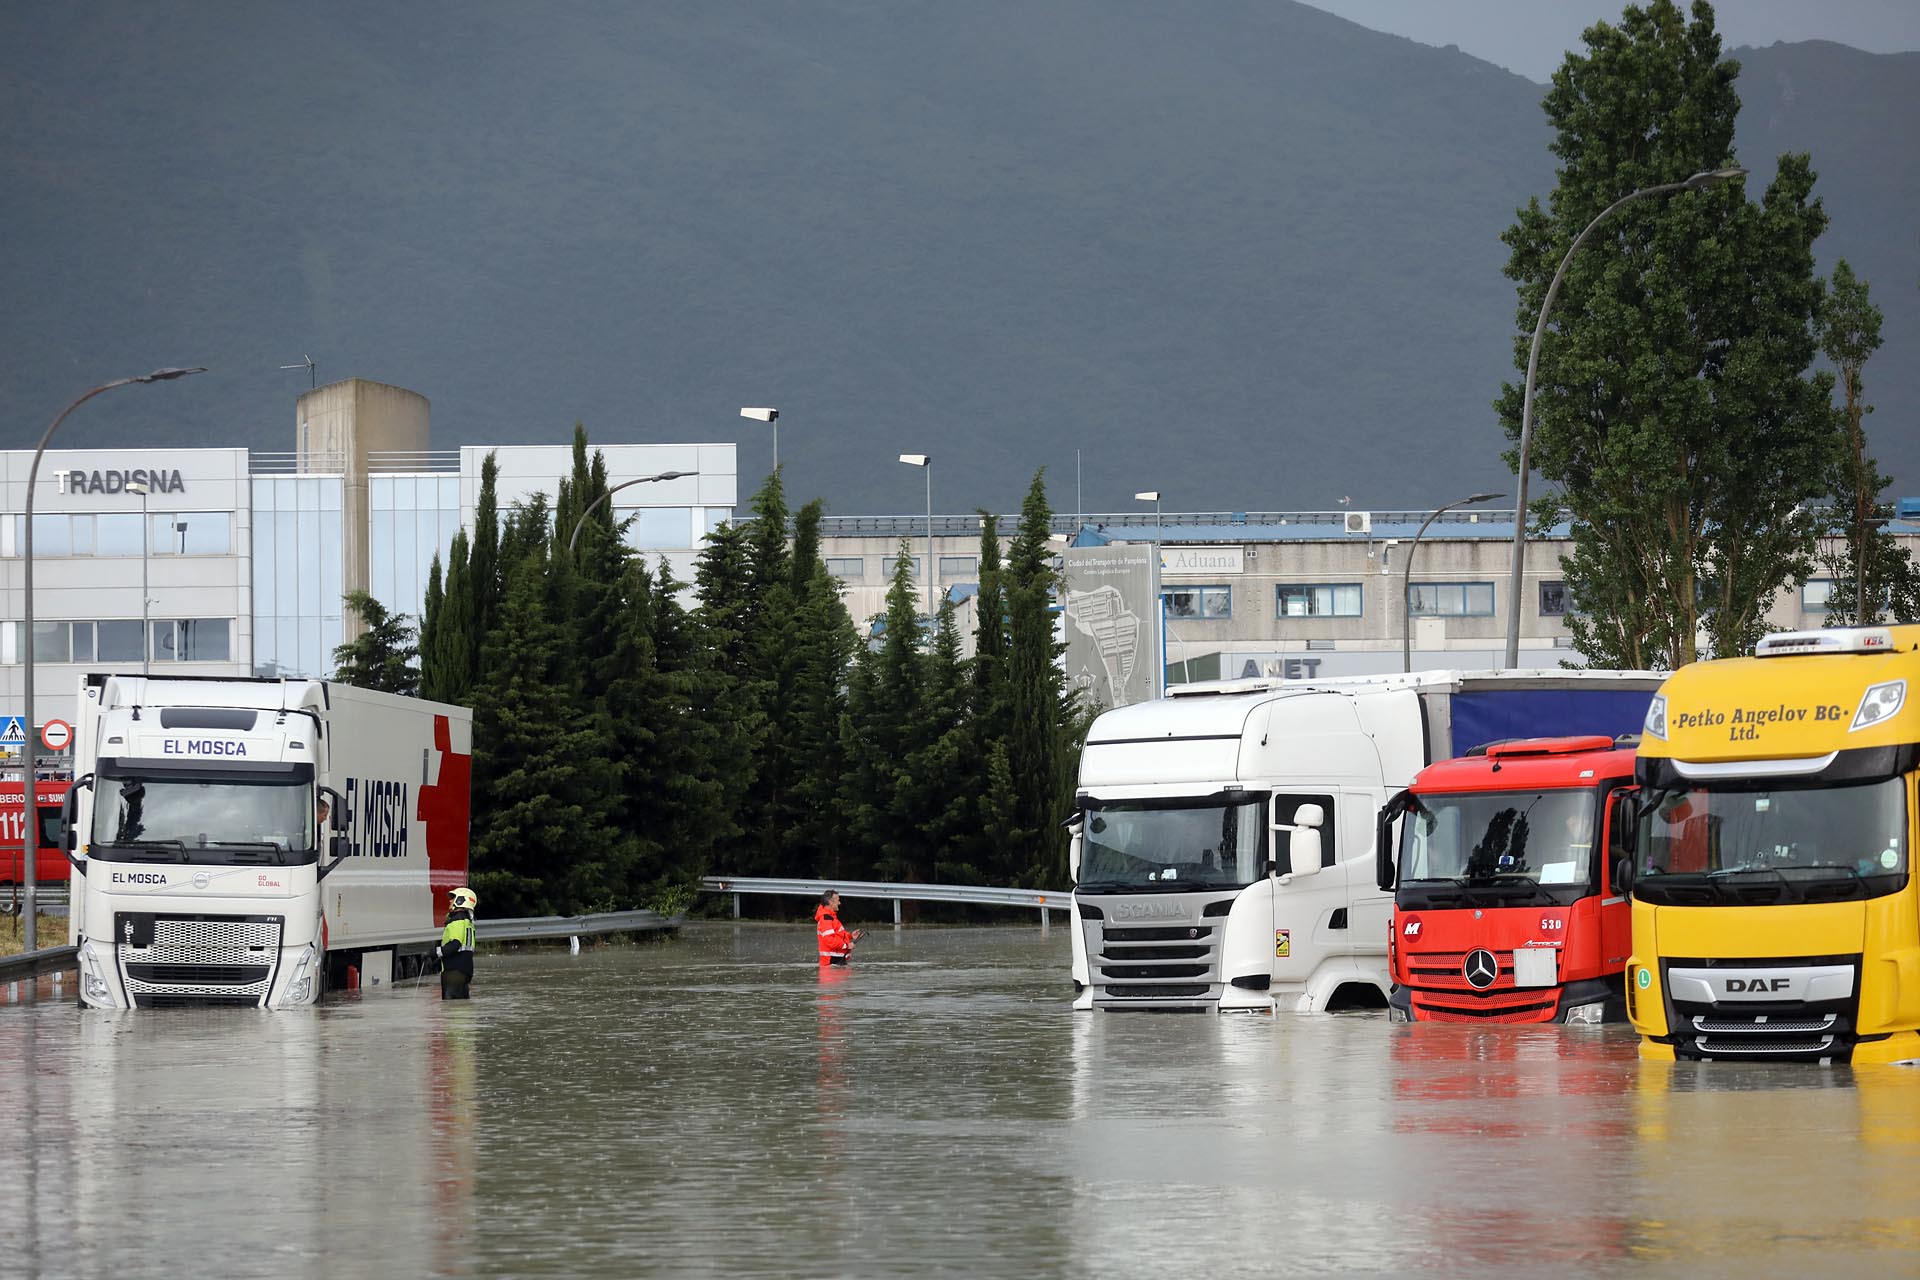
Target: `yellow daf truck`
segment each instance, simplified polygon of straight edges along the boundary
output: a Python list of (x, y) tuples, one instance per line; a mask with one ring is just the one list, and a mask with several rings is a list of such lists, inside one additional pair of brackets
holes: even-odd
[(1752, 657), (1695, 663), (1672, 674), (1650, 704), (1635, 770), (1640, 789), (1633, 854), (1621, 864), (1632, 896), (1633, 952), (1626, 969), (1627, 1005), (1644, 1057), (1920, 1064), (1920, 891), (1911, 874), (1920, 747), (1920, 695), (1909, 701), (1909, 686), (1920, 682), (1920, 625), (1781, 633), (1763, 639)]

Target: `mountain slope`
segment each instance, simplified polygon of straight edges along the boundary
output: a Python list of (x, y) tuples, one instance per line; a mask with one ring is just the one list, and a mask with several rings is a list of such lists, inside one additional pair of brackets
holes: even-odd
[[(682, 5), (591, 0), (551, 16), (511, 4), (14, 8), (0, 14), (0, 267), (12, 285), (0, 379), (0, 445), (30, 444), (53, 409), (94, 380), (163, 363), (208, 363), (210, 377), (118, 393), (77, 414), (62, 442), (289, 446), (298, 375), (276, 369), (311, 351), (323, 380), (357, 374), (411, 386), (434, 400), (435, 444), (561, 439), (577, 418), (601, 440), (741, 439), (747, 476), (764, 467), (768, 444), (737, 406), (779, 404), (791, 487), (845, 512), (917, 509), (920, 478), (892, 461), (901, 449), (933, 453), (936, 507), (1013, 506), (1035, 466), (1049, 466), (1056, 506), (1072, 508), (1075, 449), (1082, 449), (1087, 508), (1126, 506), (1134, 489), (1161, 488), (1168, 510), (1419, 505), (1510, 484), (1488, 402), (1511, 371), (1512, 294), (1498, 237), (1517, 205), (1552, 182), (1536, 85), (1465, 56), (1370, 32), (1300, 4), (1238, 0), (1197, 7), (1111, 0)], [(1880, 291), (1890, 349), (1914, 336), (1910, 168), (1876, 161), (1847, 102), (1869, 66), (1875, 113), (1911, 104), (1913, 65), (1814, 45), (1752, 52), (1766, 95), (1743, 157), (1811, 145), (1836, 224), (1822, 250), (1850, 257)], [(1885, 353), (1868, 372), (1883, 431), (1920, 400), (1914, 363)]]

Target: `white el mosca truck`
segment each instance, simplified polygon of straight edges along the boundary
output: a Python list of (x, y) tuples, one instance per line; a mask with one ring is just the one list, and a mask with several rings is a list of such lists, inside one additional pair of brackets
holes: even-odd
[(1072, 971), (1076, 1008), (1309, 1012), (1346, 1007), (1385, 1007), (1390, 990), (1388, 938), (1394, 899), (1376, 886), (1376, 815), (1423, 767), (1489, 742), (1526, 737), (1637, 733), (1662, 677), (1654, 673), (1567, 670), (1470, 673), (1446, 671), (1311, 681), (1240, 680), (1183, 685), (1162, 699), (1108, 711), (1094, 722), (1083, 750), (1070, 860), (1073, 879)]
[(466, 876), (472, 733), (469, 710), (318, 680), (83, 675), (74, 747), (78, 776), (67, 800), (66, 827), (72, 874), (70, 941), (78, 945), (81, 1005), (117, 1009), (213, 1004), (281, 1008), (315, 1003), (327, 987), (357, 980), (369, 989), (421, 973), (439, 935), (438, 910)]

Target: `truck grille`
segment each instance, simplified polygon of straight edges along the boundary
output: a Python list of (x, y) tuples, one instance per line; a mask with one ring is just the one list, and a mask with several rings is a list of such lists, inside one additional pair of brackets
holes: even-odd
[(1491, 989), (1485, 992), (1438, 992), (1416, 987), (1411, 991), (1410, 998), (1417, 1020), (1475, 1022), (1492, 1020), (1514, 1022), (1551, 1022), (1558, 1008), (1558, 988), (1511, 989), (1510, 976), (1507, 990)]
[[(1777, 959), (1755, 958), (1713, 960), (1666, 957), (1661, 961), (1675, 1055), (1683, 1059), (1758, 1058), (1847, 1061), (1851, 1054), (1858, 1014), (1859, 955)], [(1845, 964), (1854, 968), (1853, 993), (1845, 999), (1812, 1002), (1791, 1000), (1699, 1002), (1672, 997), (1671, 969), (1787, 969)]]
[(281, 944), (283, 916), (150, 915), (122, 911), (115, 916), (115, 953), (122, 966), (127, 993), (136, 1007), (147, 1008), (187, 1004), (259, 1004), (268, 993)]
[(1112, 925), (1102, 919), (1082, 917), (1075, 922), (1085, 933), (1096, 1008), (1203, 1008), (1219, 1002), (1221, 921), (1202, 916), (1192, 923), (1157, 925)]

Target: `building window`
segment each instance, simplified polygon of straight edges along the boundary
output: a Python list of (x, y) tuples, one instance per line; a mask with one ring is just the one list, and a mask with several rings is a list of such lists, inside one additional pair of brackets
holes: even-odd
[(971, 579), (977, 576), (979, 559), (976, 555), (964, 555), (960, 556), (942, 556), (938, 558), (939, 573), (942, 580), (952, 580)]
[(824, 563), (829, 575), (844, 581), (861, 581), (864, 577), (864, 559), (860, 557), (825, 557)]
[(153, 661), (158, 662), (221, 662), (230, 660), (230, 647), (231, 619), (156, 620), (152, 625)]
[(139, 557), (147, 550), (143, 541), (141, 517), (136, 513), (104, 513), (95, 516), (95, 554), (102, 557)]
[(626, 543), (636, 550), (686, 550), (696, 545), (693, 533), (693, 509), (684, 507), (640, 507), (619, 509), (616, 513), (616, 519), (627, 521)]
[(106, 663), (140, 662), (144, 656), (140, 643), (142, 624), (136, 620), (103, 620), (95, 623), (96, 643), (95, 661)]
[[(36, 621), (33, 626), (35, 663), (136, 663), (143, 660), (139, 640), (142, 624), (136, 620), (64, 621)], [(0, 623), (0, 663), (14, 664), (21, 661), (23, 622)]]
[(918, 556), (909, 557), (897, 556), (891, 556), (884, 561), (889, 579), (898, 566), (903, 561), (910, 561), (911, 567), (910, 574), (916, 581), (921, 577), (923, 569), (923, 558)]
[(184, 512), (152, 515), (152, 553), (158, 555), (225, 555), (231, 551), (231, 516), (225, 512)]
[(1408, 589), (1408, 611), (1414, 616), (1471, 617), (1494, 616), (1494, 587), (1492, 583), (1429, 583), (1412, 583)]
[(1163, 588), (1162, 595), (1167, 617), (1182, 619), (1223, 619), (1231, 617), (1231, 595), (1229, 587), (1222, 585), (1184, 586)]
[(1363, 609), (1363, 589), (1361, 583), (1345, 584), (1284, 584), (1277, 587), (1277, 616), (1284, 618), (1336, 617), (1361, 617)]
[(1828, 611), (1836, 580), (1816, 578), (1807, 580), (1802, 587), (1801, 596), (1801, 603), (1803, 610), (1813, 613), (1824, 613)]
[(1564, 616), (1569, 612), (1567, 592), (1563, 581), (1544, 581), (1539, 584), (1539, 612), (1541, 616), (1554, 617)]

